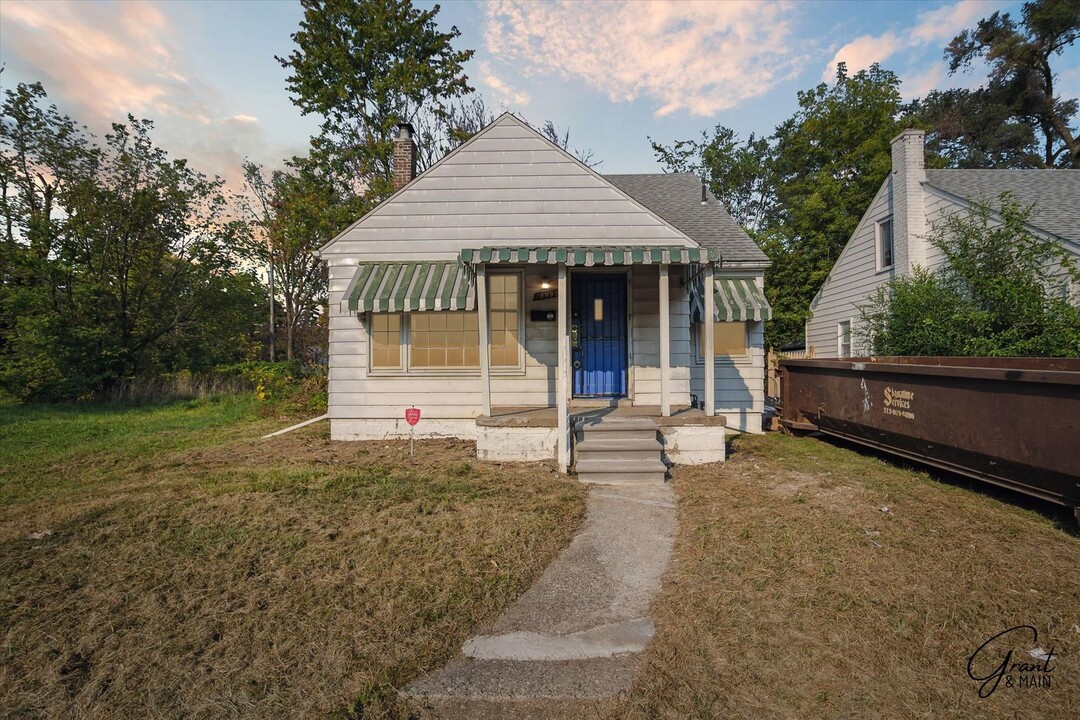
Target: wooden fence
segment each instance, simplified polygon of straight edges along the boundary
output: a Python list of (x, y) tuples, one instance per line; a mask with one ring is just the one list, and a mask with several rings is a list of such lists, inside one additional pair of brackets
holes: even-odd
[(781, 386), (778, 365), (779, 361), (786, 358), (797, 359), (814, 358), (813, 346), (802, 350), (779, 352), (770, 347), (767, 357), (766, 394), (773, 397), (780, 397), (781, 393)]

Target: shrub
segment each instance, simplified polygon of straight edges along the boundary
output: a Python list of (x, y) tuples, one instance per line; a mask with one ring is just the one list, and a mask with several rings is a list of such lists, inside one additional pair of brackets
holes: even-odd
[(934, 272), (918, 267), (908, 276), (897, 277), (880, 287), (860, 309), (863, 320), (863, 339), (873, 355), (910, 355), (1080, 357), (1080, 307), (1070, 285), (1080, 279), (1074, 262), (1060, 244), (1031, 234), (1026, 223), (1033, 208), (1021, 206), (1007, 193), (1000, 197), (999, 220), (991, 218), (989, 206), (973, 206), (969, 215), (954, 214), (934, 227), (928, 240), (945, 256), (945, 264)]

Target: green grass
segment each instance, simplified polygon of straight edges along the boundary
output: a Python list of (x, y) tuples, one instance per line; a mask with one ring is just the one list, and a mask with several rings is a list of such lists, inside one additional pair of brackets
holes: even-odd
[(260, 437), (289, 422), (263, 419), (254, 398), (231, 396), (151, 407), (0, 407), (0, 657), (0, 707), (15, 715), (81, 717), (316, 717), (350, 709), (366, 718), (402, 714), (392, 689), (446, 660), (475, 627), (521, 593), (571, 535), (584, 510), (578, 486), (541, 465), (486, 466), (475, 461), (472, 444), (452, 441), (420, 442), (413, 460), (402, 442), (331, 443), (324, 423), (264, 442)]

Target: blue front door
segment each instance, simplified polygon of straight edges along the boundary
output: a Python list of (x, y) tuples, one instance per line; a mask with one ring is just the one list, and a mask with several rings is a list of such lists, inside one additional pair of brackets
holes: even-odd
[(576, 273), (572, 276), (571, 333), (573, 376), (573, 394), (577, 397), (622, 397), (627, 395), (627, 279), (624, 273)]

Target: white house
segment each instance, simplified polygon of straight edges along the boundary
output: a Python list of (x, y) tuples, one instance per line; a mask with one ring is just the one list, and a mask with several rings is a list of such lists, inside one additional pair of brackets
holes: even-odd
[(991, 170), (925, 169), (924, 131), (908, 129), (892, 140), (892, 171), (882, 185), (811, 304), (812, 317), (806, 322), (806, 349), (819, 359), (867, 354), (861, 342), (859, 305), (865, 304), (871, 292), (894, 276), (908, 274), (917, 265), (934, 270), (944, 262), (940, 252), (926, 240), (934, 225), (953, 213), (966, 212), (972, 203), (995, 207), (1002, 192), (1011, 192), (1021, 204), (1035, 205), (1028, 229), (1034, 234), (1058, 241), (1080, 260), (1080, 170)]
[(672, 462), (696, 462), (723, 459), (724, 428), (760, 432), (763, 406), (763, 324), (772, 314), (762, 292), (767, 258), (692, 174), (598, 175), (508, 112), (414, 179), (415, 153), (410, 126), (402, 125), (395, 150), (396, 193), (319, 250), (330, 271), (329, 413), (334, 440), (408, 437), (405, 409), (416, 406), (421, 412), (416, 437), (450, 436), (475, 440), (482, 459), (558, 459), (564, 468), (576, 459), (570, 432), (577, 420), (595, 426), (621, 417), (650, 428)]

